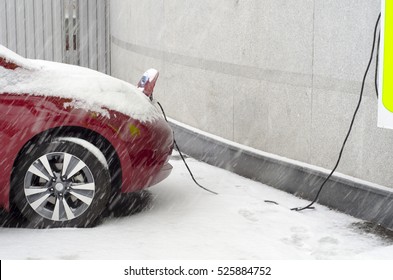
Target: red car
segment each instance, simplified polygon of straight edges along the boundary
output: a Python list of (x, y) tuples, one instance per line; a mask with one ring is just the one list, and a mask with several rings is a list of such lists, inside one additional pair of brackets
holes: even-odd
[(2, 172), (0, 178), (0, 208), (4, 208), (8, 211), (16, 211), (36, 227), (82, 227), (94, 225), (118, 194), (140, 191), (155, 184), (166, 178), (170, 173), (172, 168), (168, 162), (173, 146), (173, 133), (150, 97), (151, 86), (147, 97), (139, 88), (104, 74), (81, 67), (52, 62), (26, 59), (21, 57), (0, 45), (0, 145), (0, 164)]

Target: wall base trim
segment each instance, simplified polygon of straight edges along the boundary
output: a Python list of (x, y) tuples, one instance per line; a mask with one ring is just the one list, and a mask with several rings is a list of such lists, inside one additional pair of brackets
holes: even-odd
[[(317, 167), (313, 169), (311, 165), (297, 163), (296, 161), (286, 160), (263, 153), (259, 153), (230, 141), (205, 133), (170, 119), (170, 124), (175, 134), (175, 138), (182, 152), (207, 163), (230, 171), (240, 175), (311, 201), (315, 196), (322, 182), (327, 176), (327, 172)], [(347, 177), (333, 175), (322, 191), (318, 203), (352, 216), (378, 224), (393, 231), (393, 190), (371, 183), (353, 178), (353, 180)], [(305, 206), (307, 202), (302, 205), (293, 206)]]

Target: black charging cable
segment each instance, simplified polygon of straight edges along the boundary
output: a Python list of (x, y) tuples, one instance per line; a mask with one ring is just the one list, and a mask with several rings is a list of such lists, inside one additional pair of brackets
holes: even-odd
[[(198, 183), (194, 176), (185, 159), (174, 137), (174, 145), (180, 156), (190, 175), (192, 179), (196, 185), (204, 190), (216, 195), (219, 194), (205, 187)], [(165, 121), (169, 123), (166, 116), (165, 112), (161, 104), (157, 101), (157, 103), (159, 106), (161, 110), (164, 117)]]
[[(350, 134), (357, 114), (361, 104), (362, 99), (367, 75), (371, 66), (374, 54), (377, 35), (378, 26), (381, 18), (381, 13), (380, 13), (376, 22), (374, 30), (374, 34), (371, 55), (369, 60), (368, 65), (364, 74), (360, 93), (359, 100), (351, 121), (350, 126), (343, 143), (336, 163), (334, 167), (330, 173), (321, 185), (313, 201), (305, 207), (299, 207), (290, 209), (296, 211), (301, 211), (307, 209), (313, 209), (312, 205), (317, 201), (321, 192), (323, 188), (327, 182), (331, 177), (336, 170), (340, 162), (345, 146)], [(377, 92), (378, 97), (377, 78), (377, 74), (376, 72), (375, 81), (375, 85)], [(377, 60), (376, 67), (378, 67), (378, 58)], [(379, 53), (377, 49), (377, 57)], [(379, 46), (379, 39), (378, 44)], [(377, 68), (376, 71), (377, 73)]]
[(380, 42), (380, 33), (379, 33), (377, 46), (376, 59), (375, 77), (375, 88), (376, 94), (377, 100), (379, 95), (378, 86), (378, 75), (379, 59)]

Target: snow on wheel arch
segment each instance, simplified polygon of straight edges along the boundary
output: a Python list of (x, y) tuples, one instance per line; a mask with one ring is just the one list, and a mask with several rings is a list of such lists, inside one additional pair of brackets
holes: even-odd
[(106, 169), (109, 169), (108, 163), (104, 155), (99, 148), (94, 145), (91, 143), (83, 139), (72, 137), (59, 137), (61, 138), (56, 138), (55, 141), (62, 141), (71, 142), (79, 145), (83, 147), (93, 154), (103, 165)]

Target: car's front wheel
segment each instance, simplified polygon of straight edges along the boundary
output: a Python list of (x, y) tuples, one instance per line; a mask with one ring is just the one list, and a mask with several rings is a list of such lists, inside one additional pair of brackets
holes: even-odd
[(14, 170), (12, 180), (12, 200), (20, 212), (28, 221), (31, 227), (87, 227), (95, 225), (105, 209), (110, 195), (110, 180), (108, 168), (95, 154), (83, 146), (76, 143), (65, 141), (57, 141), (38, 145), (33, 145), (20, 156)]

